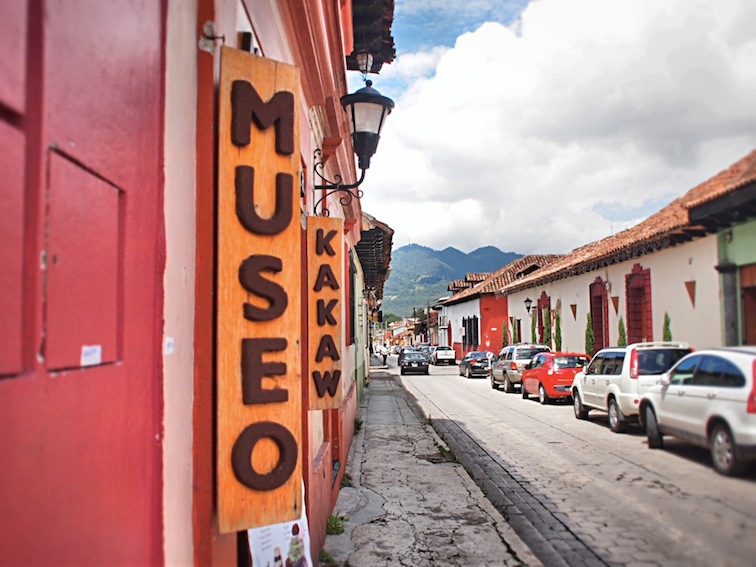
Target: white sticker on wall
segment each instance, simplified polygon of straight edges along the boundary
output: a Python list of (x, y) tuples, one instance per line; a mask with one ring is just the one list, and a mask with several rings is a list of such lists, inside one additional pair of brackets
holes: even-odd
[(173, 354), (174, 350), (174, 338), (172, 337), (166, 337), (165, 339), (164, 350), (164, 355), (169, 355)]
[(101, 364), (102, 360), (102, 345), (83, 345), (81, 350), (80, 367), (89, 366)]

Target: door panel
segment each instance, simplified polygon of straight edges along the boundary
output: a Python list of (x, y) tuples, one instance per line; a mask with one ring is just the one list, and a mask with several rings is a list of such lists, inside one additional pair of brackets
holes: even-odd
[(48, 369), (72, 368), (116, 361), (119, 266), (119, 191), (96, 177), (57, 155), (51, 153), (48, 225), (49, 239), (47, 251), (46, 343), (45, 357)]
[(756, 287), (750, 287), (742, 289), (743, 305), (743, 343), (747, 345), (756, 345)]
[(0, 34), (0, 78), (0, 103), (18, 114), (22, 114), (25, 106), (26, 74), (26, 57), (27, 17), (28, 6), (26, 1), (22, 0), (4, 1), (2, 7), (2, 17), (4, 33)]
[[(4, 50), (0, 70), (0, 170), (0, 203), (3, 207), (1, 263), (2, 306), (13, 297), (14, 307), (2, 312), (0, 400), (0, 455), (0, 497), (3, 525), (0, 536), (3, 563), (11, 565), (160, 565), (162, 561), (162, 278), (165, 250), (162, 221), (161, 173), (162, 151), (162, 3), (145, 0), (53, 0), (34, 3), (29, 11), (24, 2), (5, 2), (14, 16), (13, 35), (19, 33), (23, 41), (0, 40)], [(83, 358), (82, 346), (100, 345), (99, 365), (80, 367), (98, 358)], [(28, 76), (18, 73), (28, 67), (36, 70)]]
[(3, 218), (0, 224), (0, 302), (0, 376), (19, 374), (22, 369), (22, 292), (24, 195), (23, 191), (24, 135), (12, 127), (0, 122), (0, 209)]

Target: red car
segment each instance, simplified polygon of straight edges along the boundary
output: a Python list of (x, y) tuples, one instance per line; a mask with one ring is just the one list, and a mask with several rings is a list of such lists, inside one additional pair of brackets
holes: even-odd
[(543, 352), (536, 355), (526, 366), (522, 378), (522, 395), (524, 399), (528, 399), (530, 394), (537, 395), (541, 404), (546, 404), (553, 399), (570, 397), (574, 375), (590, 362), (590, 358), (587, 354), (570, 352)]

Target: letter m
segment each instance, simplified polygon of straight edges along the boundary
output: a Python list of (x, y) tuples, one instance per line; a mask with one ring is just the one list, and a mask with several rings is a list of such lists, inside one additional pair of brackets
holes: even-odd
[(231, 132), (232, 142), (237, 146), (247, 146), (250, 142), (252, 120), (263, 131), (275, 123), (275, 144), (276, 152), (281, 155), (291, 155), (294, 151), (294, 98), (293, 93), (286, 91), (278, 92), (265, 104), (249, 81), (235, 80), (232, 84), (231, 98), (232, 110), (232, 117)]

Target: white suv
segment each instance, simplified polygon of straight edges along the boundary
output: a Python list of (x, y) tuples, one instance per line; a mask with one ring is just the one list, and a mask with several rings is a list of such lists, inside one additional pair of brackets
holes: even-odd
[(756, 383), (753, 378), (756, 371), (756, 347), (732, 347), (697, 351), (683, 358), (667, 373), (662, 375), (660, 384), (647, 390), (640, 402), (640, 421), (645, 428), (650, 448), (662, 448), (664, 434), (672, 435), (709, 449), (715, 469), (723, 475), (735, 475), (743, 472), (747, 463), (756, 459)]
[(684, 356), (692, 351), (687, 343), (669, 342), (646, 342), (632, 344), (625, 347), (612, 347), (599, 350), (582, 372), (576, 374), (571, 387), (575, 417), (579, 419), (586, 419), (590, 410), (594, 409), (608, 412), (610, 429), (616, 433), (625, 432), (628, 421), (637, 419), (640, 399), (647, 389), (659, 383), (660, 375), (667, 371)]

